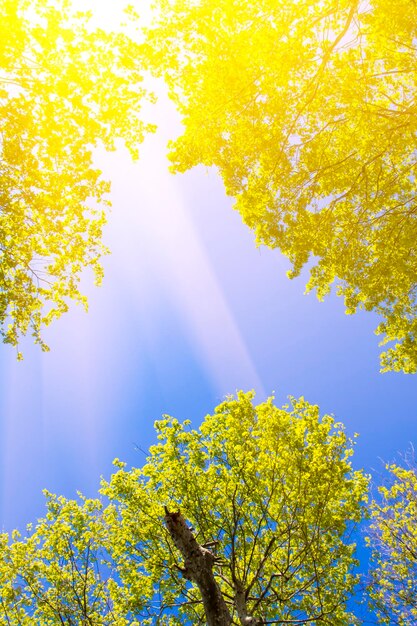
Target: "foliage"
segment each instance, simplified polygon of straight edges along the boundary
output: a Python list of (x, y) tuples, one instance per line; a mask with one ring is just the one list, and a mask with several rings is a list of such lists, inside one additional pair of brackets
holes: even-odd
[(416, 47), (417, 25), (414, 0), (360, 0), (298, 0), (261, 0), (255, 3), (236, 0), (158, 0), (160, 13), (148, 35), (148, 46), (143, 53), (155, 73), (164, 76), (182, 116), (184, 134), (170, 145), (173, 171), (183, 171), (198, 164), (217, 167), (246, 224), (255, 230), (257, 243), (279, 248), (292, 262), (290, 277), (297, 276), (306, 264), (311, 268), (307, 291), (315, 289), (321, 300), (335, 282), (337, 293), (344, 297), (347, 314), (362, 308), (383, 317), (376, 333), (384, 335), (382, 343), (397, 342), (381, 356), (382, 370), (417, 371), (416, 144)]
[(201, 550), (211, 551), (215, 579), (235, 624), (308, 623), (351, 625), (357, 622), (345, 607), (354, 586), (355, 546), (350, 537), (351, 529), (361, 520), (368, 478), (351, 469), (352, 442), (346, 438), (342, 426), (327, 415), (320, 419), (318, 408), (301, 399), (279, 409), (271, 398), (255, 407), (252, 394), (239, 393), (236, 399), (229, 398), (205, 418), (199, 430), (191, 430), (188, 421), (181, 423), (169, 416), (156, 423), (159, 443), (152, 447), (145, 466), (127, 471), (123, 463), (115, 461), (118, 471), (100, 488), (101, 500), (82, 500), (78, 503), (48, 494), (48, 512), (25, 540), (16, 535), (10, 544), (3, 535), (0, 577), (0, 614), (2, 622), (12, 625), (52, 624), (136, 625), (141, 624), (206, 624), (199, 590), (188, 578), (183, 560), (164, 524), (164, 507), (183, 513)]
[(105, 548), (107, 536), (106, 520), (101, 503), (97, 500), (83, 500), (79, 503), (46, 493), (48, 514), (37, 525), (34, 531), (28, 539), (21, 541), (18, 533), (13, 533), (14, 542), (8, 546), (6, 534), (2, 536), (1, 546), (2, 554), (2, 565), (0, 573), (0, 615), (2, 624), (29, 626), (40, 624), (47, 626), (54, 624), (81, 625), (85, 624), (126, 626), (130, 623), (120, 613), (116, 599), (124, 593), (110, 574), (104, 576), (106, 557)]
[(99, 257), (106, 251), (101, 240), (109, 185), (93, 165), (92, 152), (97, 145), (113, 151), (116, 138), (123, 140), (135, 158), (146, 128), (137, 117), (143, 93), (137, 58), (137, 45), (121, 32), (107, 32), (90, 24), (90, 14), (73, 11), (69, 0), (0, 0), (0, 113), (1, 125), (0, 148), (0, 331), (6, 343), (17, 345), (20, 337), (31, 330), (36, 342), (47, 348), (40, 335), (41, 327), (67, 310), (70, 299), (87, 304), (78, 287), (82, 268), (91, 267), (99, 284), (103, 275)]
[(370, 596), (381, 624), (399, 624), (403, 626), (411, 625), (417, 623), (417, 470), (415, 464), (409, 463), (407, 467), (392, 465), (387, 466), (390, 476), (389, 484), (379, 488), (379, 497), (372, 502), (372, 521), (368, 543), (373, 553), (371, 573)]

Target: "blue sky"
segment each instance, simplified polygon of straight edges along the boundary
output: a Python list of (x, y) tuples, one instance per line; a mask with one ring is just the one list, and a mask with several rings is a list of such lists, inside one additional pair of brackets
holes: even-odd
[(105, 236), (113, 254), (105, 259), (105, 280), (100, 290), (93, 287), (87, 276), (84, 283), (91, 303), (88, 315), (75, 307), (45, 334), (53, 350), (45, 355), (29, 341), (23, 342), (24, 362), (16, 362), (14, 350), (4, 345), (0, 350), (1, 385), (0, 406), (1, 451), (0, 524), (2, 529), (22, 528), (43, 513), (42, 487), (72, 498), (78, 489), (87, 495), (95, 495), (101, 475), (110, 476), (114, 456), (136, 465), (143, 463), (143, 451), (154, 441), (153, 424), (164, 412), (196, 424), (229, 393), (255, 388), (260, 401), (274, 391), (279, 404), (289, 395), (302, 396), (345, 423), (349, 434), (360, 433), (354, 460), (355, 467), (382, 469), (381, 459), (390, 461), (416, 440), (417, 388), (415, 376), (379, 373), (378, 340), (372, 333), (378, 322), (372, 314), (345, 315), (342, 301), (333, 296), (320, 304), (313, 295), (303, 296), (305, 276), (290, 282), (285, 275), (288, 263), (278, 252), (255, 248), (252, 234), (242, 223), (215, 172), (201, 168), (176, 177), (168, 173), (164, 150), (167, 139), (179, 131), (174, 112), (163, 99), (155, 113), (161, 131), (146, 141), (139, 164), (132, 164), (124, 150), (107, 155), (98, 153), (96, 161), (113, 183), (113, 208)]

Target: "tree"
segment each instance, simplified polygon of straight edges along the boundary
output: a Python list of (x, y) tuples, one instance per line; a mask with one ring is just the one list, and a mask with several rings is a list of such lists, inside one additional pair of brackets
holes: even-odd
[(79, 289), (80, 274), (83, 268), (91, 268), (98, 284), (103, 276), (99, 258), (106, 250), (101, 241), (109, 184), (101, 178), (101, 172), (93, 166), (93, 151), (98, 145), (113, 151), (116, 138), (124, 142), (133, 156), (137, 157), (137, 146), (148, 128), (137, 118), (144, 92), (137, 58), (138, 46), (123, 32), (107, 32), (90, 24), (90, 14), (75, 11), (68, 0), (0, 0), (1, 25), (0, 30), (0, 118), (1, 122), (0, 151), (0, 331), (5, 342), (17, 345), (21, 336), (31, 330), (36, 342), (47, 348), (41, 337), (41, 328), (68, 309), (69, 300), (87, 304)]
[(200, 624), (218, 625), (305, 624), (351, 625), (357, 622), (345, 605), (356, 583), (352, 528), (361, 520), (367, 487), (367, 476), (351, 469), (352, 442), (347, 439), (342, 426), (327, 415), (320, 419), (318, 407), (293, 398), (291, 406), (276, 407), (271, 398), (255, 407), (252, 394), (240, 392), (236, 399), (229, 398), (206, 417), (198, 430), (190, 430), (190, 423), (167, 417), (156, 423), (159, 443), (152, 447), (145, 466), (128, 471), (119, 460), (114, 461), (119, 470), (100, 488), (101, 500), (72, 501), (48, 494), (48, 513), (24, 540), (15, 535), (11, 543), (3, 536), (0, 572), (0, 616), (5, 624), (87, 624), (91, 625)]
[(373, 500), (371, 507), (372, 520), (367, 541), (372, 550), (371, 579), (369, 590), (370, 597), (381, 624), (397, 624), (404, 626), (415, 624), (417, 620), (417, 473), (415, 463), (409, 459), (405, 468), (391, 463), (385, 467), (389, 473), (389, 479), (386, 485), (379, 488), (379, 497)]
[(302, 0), (295, 2), (264, 0), (252, 4), (233, 0), (159, 0), (160, 13), (148, 33), (148, 45), (143, 52), (154, 72), (165, 77), (171, 94), (182, 116), (184, 132), (171, 146), (172, 171), (183, 171), (198, 164), (216, 166), (245, 223), (255, 231), (257, 243), (280, 249), (293, 264), (289, 276), (297, 276), (305, 265), (311, 269), (306, 291), (315, 290), (321, 300), (335, 283), (337, 293), (344, 297), (347, 314), (362, 309), (375, 312), (383, 318), (376, 331), (383, 336), (382, 344), (397, 342), (381, 355), (382, 370), (417, 372), (417, 257), (415, 245), (417, 234), (416, 173), (416, 42), (415, 0), (400, 0), (394, 5), (387, 0)]

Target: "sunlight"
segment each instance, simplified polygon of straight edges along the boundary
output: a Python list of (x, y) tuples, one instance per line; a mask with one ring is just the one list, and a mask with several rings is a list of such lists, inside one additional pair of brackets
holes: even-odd
[[(198, 353), (204, 361), (208, 374), (219, 391), (223, 390), (231, 372), (238, 372), (242, 387), (256, 388), (262, 395), (262, 386), (256, 370), (207, 254), (191, 219), (192, 207), (187, 207), (182, 195), (183, 178), (169, 174), (166, 153), (166, 141), (178, 132), (179, 125), (173, 107), (164, 95), (160, 94), (158, 105), (152, 110), (159, 129), (156, 135), (149, 137), (140, 151), (140, 161), (135, 165), (118, 155), (105, 154), (100, 155), (100, 166), (104, 166), (104, 175), (113, 178), (114, 206), (108, 231), (108, 244), (113, 252), (113, 260), (119, 267), (130, 304), (139, 307), (144, 298), (142, 275), (144, 266), (151, 272), (156, 284), (160, 284), (184, 322), (184, 327)], [(150, 315), (147, 339), (152, 343), (152, 337), (159, 332)]]
[(150, 0), (138, 2), (134, 2), (114, 0), (72, 0), (72, 5), (77, 9), (84, 12), (91, 10), (93, 23), (103, 28), (111, 29), (122, 22), (129, 22), (126, 19), (125, 8), (132, 5), (136, 11), (140, 14), (141, 23), (146, 24), (149, 20), (151, 16)]

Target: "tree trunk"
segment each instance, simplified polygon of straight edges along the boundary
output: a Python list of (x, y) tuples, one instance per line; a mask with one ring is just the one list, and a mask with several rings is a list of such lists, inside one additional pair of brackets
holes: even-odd
[(230, 626), (232, 619), (220, 589), (214, 577), (213, 568), (215, 557), (211, 551), (198, 544), (191, 530), (180, 512), (169, 512), (165, 506), (165, 520), (167, 528), (174, 543), (184, 558), (184, 564), (183, 575), (198, 586), (201, 594), (207, 623), (208, 626)]
[(234, 585), (235, 589), (235, 605), (239, 620), (242, 626), (260, 626), (264, 623), (264, 621), (252, 616), (247, 613), (246, 598), (245, 590), (239, 582), (235, 581)]

